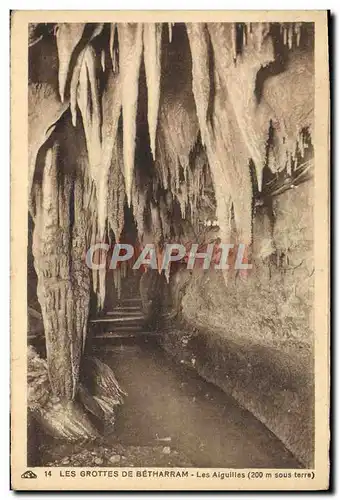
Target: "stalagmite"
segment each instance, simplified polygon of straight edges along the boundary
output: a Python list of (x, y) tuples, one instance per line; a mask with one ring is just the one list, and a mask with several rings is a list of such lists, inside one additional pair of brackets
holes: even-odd
[[(77, 383), (78, 375), (82, 352), (84, 351), (87, 332), (87, 318), (89, 309), (90, 295), (90, 278), (89, 269), (84, 264), (84, 251), (87, 247), (88, 243), (86, 236), (88, 211), (84, 205), (83, 198), (84, 186), (82, 181), (83, 176), (87, 174), (83, 171), (83, 175), (76, 176), (74, 187), (74, 222), (72, 230), (72, 242), (71, 255), (72, 269), (71, 273), (74, 291), (76, 295), (74, 301), (75, 316), (74, 321), (74, 332), (72, 346), (74, 371), (76, 374), (75, 384)], [(86, 162), (83, 167), (87, 167)]]
[(85, 26), (83, 23), (59, 23), (56, 28), (56, 35), (59, 63), (59, 90), (61, 101), (64, 102), (66, 84), (69, 73), (69, 68), (72, 54), (82, 38)]
[(156, 156), (156, 137), (160, 91), (161, 61), (162, 24), (157, 23), (145, 23), (143, 27), (144, 61), (146, 74), (146, 79), (148, 91), (148, 119), (150, 139), (151, 149), (154, 160)]
[(138, 23), (120, 23), (118, 26), (118, 33), (120, 52), (120, 72), (122, 80), (122, 97), (123, 119), (123, 132), (124, 168), (126, 191), (129, 206), (131, 201), (131, 189), (134, 166), (136, 122), (139, 76), (143, 44), (142, 39), (142, 24)]
[(53, 393), (66, 402), (74, 399), (77, 388), (80, 362), (86, 338), (90, 291), (90, 281), (89, 270), (84, 264), (84, 253), (89, 243), (87, 235), (88, 207), (88, 195), (86, 191), (86, 182), (88, 167), (84, 141), (78, 131), (74, 131), (68, 115), (55, 130), (41, 152), (41, 157), (44, 161), (41, 181), (35, 184), (33, 193), (34, 221), (33, 247), (34, 263), (38, 279), (38, 296), (42, 311), (46, 341), (46, 347), (49, 376)]
[[(33, 251), (38, 279), (38, 297), (41, 305), (45, 331), (48, 368), (52, 389), (57, 396), (64, 400), (70, 400), (74, 399), (77, 386), (80, 360), (87, 322), (88, 296), (84, 272), (80, 268), (83, 264), (79, 259), (84, 250), (85, 240), (85, 230), (79, 218), (75, 225), (72, 236), (69, 231), (71, 224), (69, 211), (65, 210), (65, 206), (69, 206), (73, 187), (71, 179), (67, 174), (60, 181), (58, 159), (59, 144), (54, 139), (52, 145), (46, 149), (43, 179), (41, 187), (35, 186), (35, 226), (33, 240)], [(74, 271), (70, 281), (70, 270), (73, 266)], [(78, 204), (80, 201), (77, 193)]]
[(45, 331), (48, 368), (52, 389), (58, 396), (69, 400), (73, 399), (75, 390), (70, 348), (71, 340), (69, 331), (66, 324), (67, 320), (70, 289), (69, 277), (70, 257), (68, 253), (69, 243), (69, 232), (64, 230), (69, 223), (68, 213), (63, 213), (63, 219), (58, 222), (59, 204), (59, 194), (67, 199), (70, 194), (70, 189), (60, 192), (57, 179), (57, 164), (58, 146), (56, 142), (46, 151), (42, 187), (35, 186), (37, 194), (35, 198), (35, 226), (33, 240), (33, 252), (38, 280), (37, 292), (42, 311)]

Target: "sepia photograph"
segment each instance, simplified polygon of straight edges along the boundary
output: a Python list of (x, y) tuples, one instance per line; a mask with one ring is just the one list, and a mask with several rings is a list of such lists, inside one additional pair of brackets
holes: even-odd
[[(12, 313), (20, 306), (22, 328), (12, 321), (12, 434), (12, 479), (16, 473), (15, 489), (78, 489), (320, 489), (328, 482), (328, 233), (329, 93), (326, 12), (236, 13), (210, 19), (208, 12), (155, 18), (90, 12), (73, 14), (60, 11), (35, 13), (12, 12), (12, 114), (21, 164), (12, 152), (12, 173), (13, 205), (21, 226), (20, 280), (12, 288)], [(15, 48), (27, 58), (25, 71), (15, 73)], [(15, 100), (13, 92), (20, 86), (23, 106)]]

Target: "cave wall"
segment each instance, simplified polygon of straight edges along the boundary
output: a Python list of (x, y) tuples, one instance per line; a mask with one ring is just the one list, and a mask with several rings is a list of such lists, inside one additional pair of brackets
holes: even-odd
[(251, 262), (253, 267), (247, 274), (231, 271), (226, 285), (220, 271), (180, 270), (172, 277), (170, 285), (173, 306), (179, 310), (182, 321), (180, 330), (173, 329), (166, 337), (163, 344), (171, 354), (192, 365), (206, 378), (220, 386), (272, 430), (305, 466), (313, 466), (313, 415), (314, 393), (313, 338), (313, 181), (310, 180), (267, 201), (266, 205), (255, 207), (254, 230)]

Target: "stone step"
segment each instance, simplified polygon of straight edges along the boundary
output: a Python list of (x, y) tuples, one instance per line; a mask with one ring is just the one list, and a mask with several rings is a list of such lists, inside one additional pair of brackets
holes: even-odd
[(141, 313), (137, 315), (132, 315), (126, 316), (128, 315), (121, 316), (121, 315), (116, 317), (112, 315), (94, 319), (93, 319), (89, 322), (94, 325), (98, 325), (108, 323), (124, 323), (129, 324), (137, 322), (139, 322), (139, 323), (144, 321), (144, 317)]
[(141, 298), (139, 297), (134, 297), (130, 298), (122, 298), (119, 300), (119, 304), (130, 304), (128, 305), (137, 304), (141, 304)]
[(93, 330), (94, 338), (103, 333), (111, 332), (119, 333), (140, 333), (141, 331), (145, 331), (145, 326), (141, 322), (137, 324), (128, 324), (130, 325), (123, 324), (119, 324), (105, 323), (97, 324), (92, 326)]
[(115, 330), (115, 331), (102, 332), (97, 335), (93, 337), (93, 341), (96, 341), (98, 339), (114, 339), (123, 338), (121, 339), (128, 338), (139, 338), (151, 336), (156, 336), (156, 334), (154, 333), (147, 332), (143, 330), (142, 330), (138, 332), (130, 332), (124, 331), (120, 332)]
[(143, 345), (147, 343), (155, 341), (159, 334), (152, 332), (148, 332), (142, 331), (138, 333), (133, 333), (129, 332), (123, 333), (124, 332), (108, 332), (102, 333), (98, 336), (94, 337), (91, 341), (91, 350), (103, 349), (107, 350), (108, 349), (113, 348), (123, 349), (129, 346)]
[(121, 306), (119, 305), (114, 308), (114, 311), (139, 311), (141, 310), (141, 306), (137, 305), (127, 305)]
[(120, 309), (118, 308), (114, 310), (106, 312), (103, 316), (104, 317), (134, 317), (141, 316), (142, 314), (140, 308), (134, 308)]

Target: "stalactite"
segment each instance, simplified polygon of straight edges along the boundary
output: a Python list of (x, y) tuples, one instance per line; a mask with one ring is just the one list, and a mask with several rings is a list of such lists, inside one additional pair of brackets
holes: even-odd
[(187, 23), (187, 30), (192, 57), (192, 83), (198, 118), (203, 146), (205, 142), (207, 123), (207, 114), (209, 102), (210, 90), (209, 63), (208, 40), (208, 34), (206, 26), (204, 23)]
[(303, 23), (295, 23), (295, 29), (296, 39), (297, 47), (301, 46), (300, 45), (301, 33), (301, 24)]
[(104, 307), (106, 292), (106, 267), (101, 269), (98, 272), (99, 283), (98, 296), (98, 302), (97, 307), (100, 312)]
[(146, 194), (144, 190), (139, 188), (138, 181), (133, 184), (132, 189), (132, 204), (133, 212), (137, 227), (138, 237), (142, 244), (144, 240), (144, 231), (146, 200)]
[[(222, 120), (226, 117), (221, 112), (223, 105), (219, 105), (215, 110), (214, 125), (215, 134), (211, 125), (207, 121), (205, 116), (200, 118), (201, 135), (205, 142), (215, 190), (217, 203), (216, 210), (220, 228), (220, 236), (222, 241), (229, 241), (230, 233), (230, 223), (232, 200), (231, 196), (232, 190), (232, 180), (230, 177), (229, 169), (230, 153), (228, 154), (221, 129)], [(209, 94), (208, 90), (210, 82), (205, 75), (209, 75), (208, 56), (208, 45), (209, 41), (207, 36), (200, 36), (190, 26), (188, 32), (190, 47), (192, 52), (193, 60), (200, 61), (193, 64), (193, 84), (195, 101), (197, 110), (206, 108)], [(215, 103), (218, 104), (222, 102), (221, 90), (215, 89)], [(230, 67), (233, 63), (235, 52), (231, 48), (230, 63)], [(231, 26), (231, 41), (236, 34)], [(234, 46), (230, 42), (229, 47)], [(220, 77), (216, 74), (217, 79)], [(203, 80), (201, 77), (203, 72)], [(222, 131), (225, 125), (223, 124)]]
[(163, 236), (163, 231), (161, 222), (160, 211), (158, 204), (151, 203), (150, 206), (151, 216), (152, 226), (152, 230), (155, 244), (158, 245), (162, 242)]
[(162, 196), (159, 203), (159, 213), (162, 230), (163, 237), (165, 241), (169, 240), (171, 236), (171, 219), (169, 216), (169, 208), (167, 205), (166, 201), (163, 196)]
[[(92, 247), (99, 242), (97, 240), (97, 221), (98, 223), (96, 211), (94, 210), (91, 215), (92, 215), (89, 221), (90, 231), (90, 247)], [(92, 269), (92, 289), (96, 297), (98, 303), (98, 270), (93, 268)], [(100, 254), (98, 250), (97, 250), (92, 259), (95, 264), (99, 264), (100, 260), (99, 261)]]
[(72, 74), (70, 86), (70, 108), (72, 119), (72, 123), (75, 127), (77, 123), (77, 109), (78, 89), (80, 74), (82, 68), (84, 56), (87, 49), (83, 49), (78, 57)]
[(236, 61), (237, 56), (236, 45), (236, 25), (235, 23), (231, 23), (231, 51), (233, 60)]
[(77, 109), (78, 89), (80, 74), (82, 69), (84, 57), (87, 52), (88, 44), (96, 37), (102, 32), (104, 24), (100, 23), (95, 25), (90, 37), (87, 41), (84, 48), (80, 51), (76, 59), (75, 66), (71, 69), (72, 74), (70, 80), (70, 106), (72, 118), (72, 122), (74, 126), (76, 126), (77, 116)]
[(287, 23), (281, 23), (280, 27), (280, 31), (282, 39), (281, 40), (283, 44), (287, 46), (291, 50), (292, 48), (299, 47), (300, 43), (302, 26), (303, 23), (299, 22), (295, 22), (293, 23), (289, 22)]
[(198, 209), (202, 200), (203, 195), (206, 183), (205, 180), (204, 171), (207, 161), (206, 155), (205, 155), (203, 149), (197, 152), (194, 158), (194, 165), (188, 169), (188, 178), (187, 185), (188, 183), (187, 194), (187, 203), (189, 207), (190, 213), (190, 218), (193, 225), (196, 226), (197, 222), (197, 217), (199, 212)]
[(168, 23), (168, 29), (169, 41), (171, 44), (172, 40), (172, 35), (173, 27), (175, 23), (171, 22)]
[(154, 160), (156, 153), (156, 137), (160, 91), (161, 61), (162, 24), (157, 23), (145, 23), (143, 27), (144, 60), (146, 75), (146, 79), (148, 91), (148, 119), (150, 139), (151, 149)]
[(245, 24), (242, 31), (242, 42), (243, 46), (245, 46), (247, 42), (247, 25)]
[(59, 90), (61, 101), (64, 102), (65, 93), (65, 89), (67, 81), (72, 54), (82, 38), (85, 26), (83, 23), (59, 23), (56, 28), (56, 38), (58, 51), (59, 65)]
[(161, 152), (158, 158), (158, 165), (161, 161), (160, 169), (164, 172), (163, 176), (168, 178), (170, 182), (170, 188), (177, 196), (180, 203), (183, 217), (185, 217), (185, 207), (187, 199), (185, 182), (180, 182), (180, 169), (182, 168), (185, 175), (189, 162), (189, 156), (196, 142), (199, 129), (193, 97), (187, 94), (184, 103), (179, 96), (174, 96), (170, 99), (162, 102), (160, 113), (160, 150), (164, 149), (166, 153)]
[[(107, 84), (102, 97), (102, 108), (100, 108), (99, 90), (97, 84), (95, 60), (95, 53), (91, 46), (87, 45), (78, 56), (71, 80), (70, 93), (72, 121), (76, 126), (76, 106), (78, 105), (82, 114), (91, 173), (92, 177), (95, 182), (97, 205), (95, 209), (98, 219), (98, 226), (96, 227), (95, 238), (100, 241), (104, 241), (107, 213), (107, 193), (109, 169), (113, 161), (113, 150), (121, 105), (119, 76), (113, 76), (113, 72), (109, 72)], [(106, 269), (93, 272), (93, 285), (97, 298), (97, 305), (99, 309), (103, 308), (105, 297), (105, 289)], [(102, 31), (102, 25), (97, 25), (92, 33), (90, 41)], [(101, 63), (103, 71), (105, 70), (105, 51), (101, 51)]]
[(265, 83), (263, 91), (263, 105), (267, 106), (272, 112), (273, 136), (270, 154), (270, 167), (273, 172), (277, 172), (286, 168), (289, 174), (292, 168), (292, 160), (296, 155), (296, 146), (303, 130), (308, 130), (313, 144), (314, 114), (314, 59), (312, 54), (297, 48), (290, 52), (285, 71), (268, 79)]
[(122, 150), (123, 152), (121, 133), (117, 134), (117, 139), (114, 145), (111, 163), (108, 176), (107, 201), (108, 225), (112, 230), (114, 234), (116, 242), (119, 242), (121, 233), (123, 229), (124, 222), (125, 187), (123, 170), (124, 168)]
[(28, 134), (29, 156), (28, 160), (29, 166), (29, 172), (28, 187), (30, 193), (32, 185), (38, 152), (53, 131), (53, 126), (60, 118), (67, 108), (67, 103), (61, 103), (53, 86), (47, 83), (38, 84), (34, 83), (29, 83), (28, 88)]
[(118, 70), (117, 51), (117, 49), (114, 44), (115, 44), (115, 39), (116, 27), (117, 29), (116, 23), (111, 23), (110, 26), (110, 36), (109, 47), (112, 65), (113, 71), (115, 74)]
[(95, 62), (95, 53), (91, 46), (88, 46), (85, 51), (79, 78), (78, 97), (77, 101), (82, 115), (89, 159), (90, 172), (97, 186), (100, 174), (101, 164), (101, 115), (98, 84), (97, 84)]
[[(102, 97), (102, 147), (100, 175), (98, 177), (98, 221), (100, 237), (104, 236), (107, 214), (109, 174), (112, 163), (117, 161), (116, 156), (113, 149), (118, 147), (116, 145), (117, 137), (118, 123), (121, 111), (121, 84), (119, 74), (115, 74), (108, 68), (108, 79)], [(119, 188), (123, 187), (120, 183)]]
[[(209, 23), (208, 27), (214, 52), (216, 78), (219, 82), (215, 98), (215, 112), (213, 118), (214, 125), (213, 130), (209, 135), (209, 141), (207, 145), (209, 160), (214, 179), (225, 172), (230, 182), (229, 193), (226, 193), (227, 200), (232, 196), (237, 227), (239, 234), (240, 241), (247, 244), (251, 243), (251, 224), (252, 216), (251, 212), (252, 190), (248, 164), (251, 157), (253, 159), (256, 169), (259, 189), (261, 189), (262, 171), (265, 161), (266, 144), (270, 114), (259, 119), (258, 107), (254, 93), (256, 76), (259, 69), (273, 60), (274, 56), (272, 42), (265, 37), (269, 28), (258, 23), (252, 23), (252, 29), (247, 38), (247, 44), (243, 49), (242, 53), (235, 67), (231, 40), (234, 31), (230, 25)], [(224, 158), (225, 168), (211, 165), (218, 149), (220, 150), (219, 159)]]
[(176, 160), (171, 158), (168, 154), (168, 152), (165, 146), (165, 141), (161, 133), (158, 133), (156, 139), (157, 147), (157, 152), (155, 164), (156, 165), (156, 169), (159, 175), (161, 183), (164, 189), (168, 189), (169, 185), (168, 181), (170, 169), (169, 171), (169, 164)]
[(143, 44), (142, 41), (142, 24), (138, 23), (120, 23), (118, 26), (118, 33), (120, 52), (120, 70), (122, 81), (122, 97), (123, 119), (123, 129), (124, 167), (126, 191), (129, 206), (131, 201), (131, 189), (134, 166), (136, 122), (139, 76)]

